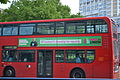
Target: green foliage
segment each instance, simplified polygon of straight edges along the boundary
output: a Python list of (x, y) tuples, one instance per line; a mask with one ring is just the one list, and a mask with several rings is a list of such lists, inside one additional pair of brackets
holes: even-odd
[(70, 18), (80, 18), (85, 16), (81, 16), (80, 13), (76, 13), (78, 14), (72, 14)]
[(0, 0), (0, 3), (4, 4), (8, 4), (6, 3), (9, 2), (9, 0)]
[(62, 5), (60, 1), (61, 0), (20, 0), (16, 1), (13, 1), (11, 5), (8, 9), (6, 9), (1, 13), (1, 17), (0, 18), (1, 18), (0, 22), (13, 21), (18, 21), (33, 20), (49, 19), (54, 19), (67, 18), (71, 18), (72, 16), (72, 19), (75, 15), (73, 16), (74, 15), (70, 15), (70, 11), (71, 11), (69, 7), (65, 5)]

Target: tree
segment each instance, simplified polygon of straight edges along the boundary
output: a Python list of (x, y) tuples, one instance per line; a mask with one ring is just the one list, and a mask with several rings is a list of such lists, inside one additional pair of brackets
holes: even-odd
[(9, 2), (9, 0), (0, 0), (0, 3), (4, 4), (8, 4), (6, 3)]
[(20, 21), (31, 20), (35, 20), (48, 19), (67, 18), (71, 18), (70, 12), (71, 10), (68, 6), (64, 5), (61, 4), (60, 0), (16, 0), (18, 1), (13, 1), (11, 5), (8, 9), (6, 9), (2, 12), (1, 19), (2, 22), (9, 21)]
[(85, 17), (83, 16), (79, 13), (75, 14), (73, 14), (69, 17), (72, 18), (78, 18)]

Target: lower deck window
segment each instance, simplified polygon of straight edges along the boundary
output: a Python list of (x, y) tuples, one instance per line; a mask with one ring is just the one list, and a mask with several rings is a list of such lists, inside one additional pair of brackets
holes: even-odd
[(23, 50), (19, 51), (13, 50), (3, 50), (2, 55), (2, 61), (5, 62), (34, 62), (35, 60), (35, 51), (33, 50)]
[(64, 59), (66, 63), (90, 63), (94, 61), (95, 57), (95, 50), (64, 50), (66, 51), (62, 50), (60, 51), (56, 50), (56, 62), (62, 63), (63, 61), (64, 63)]
[(21, 50), (23, 51), (19, 51), (19, 62), (34, 62), (35, 58), (34, 60), (35, 56), (35, 51), (31, 50)]
[(18, 60), (17, 53), (15, 50), (3, 50), (2, 53), (2, 61), (5, 62), (16, 62)]
[(56, 50), (56, 62), (60, 62), (63, 63), (64, 61), (64, 50)]
[(85, 53), (84, 55), (85, 51), (79, 50), (67, 50), (66, 53), (67, 57), (66, 60), (67, 58), (66, 62), (69, 63), (85, 63), (85, 58), (84, 60), (85, 56)]

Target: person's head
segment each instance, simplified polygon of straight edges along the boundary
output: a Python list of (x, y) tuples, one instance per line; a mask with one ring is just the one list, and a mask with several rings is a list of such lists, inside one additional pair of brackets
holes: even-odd
[(36, 41), (36, 39), (34, 38), (32, 38), (32, 41)]
[(77, 52), (76, 57), (79, 57), (79, 53), (78, 54)]

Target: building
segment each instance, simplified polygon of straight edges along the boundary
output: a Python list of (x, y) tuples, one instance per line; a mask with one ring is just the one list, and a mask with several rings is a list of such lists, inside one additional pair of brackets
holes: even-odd
[(120, 16), (120, 0), (79, 0), (80, 7), (79, 5), (79, 7), (81, 15), (88, 17), (92, 17), (103, 16), (113, 17), (114, 16)]

